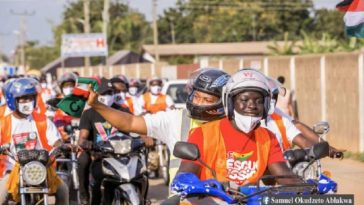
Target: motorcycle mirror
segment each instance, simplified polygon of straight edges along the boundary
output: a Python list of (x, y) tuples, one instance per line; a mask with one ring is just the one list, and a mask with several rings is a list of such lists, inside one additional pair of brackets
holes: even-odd
[(313, 126), (313, 130), (315, 133), (320, 135), (328, 133), (330, 128), (329, 123), (326, 121), (322, 121), (318, 123)]
[(316, 144), (310, 149), (309, 153), (309, 157), (313, 159), (320, 159), (329, 156), (329, 146), (328, 142), (321, 142), (317, 144)]
[(214, 178), (216, 179), (216, 171), (212, 169), (209, 165), (207, 165), (204, 161), (200, 160), (200, 153), (198, 148), (197, 145), (186, 142), (185, 142), (180, 141), (175, 144), (173, 154), (175, 157), (188, 160), (197, 161), (210, 170)]
[(174, 147), (173, 155), (178, 158), (195, 161), (199, 159), (200, 157), (199, 149), (198, 149), (197, 145), (186, 142), (179, 141), (181, 142), (177, 142)]

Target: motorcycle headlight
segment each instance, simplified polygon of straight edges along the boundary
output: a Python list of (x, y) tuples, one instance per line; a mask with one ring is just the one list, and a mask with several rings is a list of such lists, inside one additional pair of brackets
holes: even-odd
[(130, 152), (131, 150), (131, 139), (127, 139), (123, 140), (110, 140), (110, 143), (114, 149), (114, 152), (117, 154), (125, 154)]
[(42, 183), (46, 178), (47, 174), (47, 170), (45, 166), (41, 163), (37, 161), (33, 161), (26, 164), (23, 168), (23, 180), (29, 185), (38, 185)]

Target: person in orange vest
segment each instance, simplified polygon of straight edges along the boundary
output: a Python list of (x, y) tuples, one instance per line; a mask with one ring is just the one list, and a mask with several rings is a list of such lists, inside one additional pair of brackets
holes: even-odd
[[(295, 145), (299, 146), (301, 148), (308, 148), (320, 142), (320, 137), (310, 128), (306, 125), (299, 121), (294, 119), (279, 109), (276, 105), (280, 95), (285, 95), (285, 88), (277, 81), (271, 78), (267, 77), (268, 84), (271, 91), (271, 104), (269, 114), (267, 120), (262, 121), (262, 126), (266, 127), (275, 134), (278, 140), (283, 151), (290, 149)], [(329, 156), (332, 158), (336, 158), (338, 152), (343, 157), (343, 150), (340, 150), (334, 147), (330, 146), (330, 152)]]
[(135, 103), (131, 97), (127, 95), (127, 92), (129, 88), (129, 82), (126, 76), (122, 75), (117, 75), (110, 79), (110, 82), (114, 91), (114, 103), (115, 103), (120, 106), (126, 108), (128, 108), (131, 113), (136, 114), (135, 106)]
[(149, 88), (148, 92), (144, 93), (143, 97), (140, 98), (139, 104), (142, 105), (143, 111), (143, 112), (148, 113), (155, 113), (159, 111), (164, 111), (168, 109), (174, 109), (174, 103), (171, 97), (167, 95), (162, 94), (161, 92), (163, 83), (162, 79), (156, 77), (151, 78), (148, 83)]
[[(266, 170), (269, 170), (272, 175), (293, 175), (284, 158), (278, 142), (274, 134), (267, 129), (260, 126), (260, 121), (267, 118), (270, 105), (270, 92), (265, 75), (253, 69), (242, 69), (231, 76), (224, 88), (222, 93), (225, 112), (227, 116), (222, 119), (206, 123), (195, 129), (190, 135), (188, 141), (189, 142), (197, 145), (201, 154), (199, 158), (216, 171), (217, 180), (223, 182), (227, 182), (233, 187), (256, 183)], [(193, 161), (183, 160), (178, 172), (188, 172), (196, 174), (202, 180), (213, 178), (212, 173), (208, 169), (197, 162)], [(300, 183), (301, 181), (297, 179), (278, 178), (277, 182), (281, 184), (291, 184)]]
[(141, 92), (140, 87), (141, 89), (141, 83), (139, 79), (132, 78), (129, 82), (129, 86), (127, 96), (129, 99), (130, 104), (132, 104), (133, 110), (134, 115), (138, 115), (142, 114), (142, 107), (140, 104)]
[[(76, 84), (76, 81), (77, 77), (75, 74), (71, 73), (64, 73), (66, 74), (62, 75), (58, 81), (58, 84), (61, 91), (61, 93), (58, 97), (58, 98), (62, 98), (65, 96), (72, 94), (74, 88)], [(55, 123), (63, 139), (63, 140), (67, 140), (68, 136), (66, 132), (64, 131), (64, 127), (71, 124), (72, 120), (76, 118), (73, 117), (68, 115), (60, 109), (57, 109), (54, 114), (53, 122)]]
[[(15, 156), (18, 151), (25, 149), (45, 149), (49, 151), (54, 148), (62, 145), (62, 141), (60, 135), (55, 126), (45, 115), (36, 112), (36, 99), (38, 94), (36, 86), (38, 82), (31, 78), (20, 78), (11, 82), (7, 87), (5, 93), (8, 106), (13, 112), (0, 119), (0, 145), (10, 145), (10, 151)], [(1, 168), (1, 174), (5, 174), (0, 181), (0, 204), (3, 204), (6, 199), (7, 192), (11, 193), (14, 199), (19, 188), (17, 183), (9, 183), (12, 181), (19, 181), (15, 179), (19, 176), (19, 166), (16, 164), (9, 175), (6, 168), (10, 168), (9, 163), (5, 165), (3, 160), (0, 169)], [(47, 179), (51, 192), (55, 190), (56, 196), (56, 204), (69, 204), (68, 195), (68, 188), (56, 174), (54, 167), (49, 167)]]

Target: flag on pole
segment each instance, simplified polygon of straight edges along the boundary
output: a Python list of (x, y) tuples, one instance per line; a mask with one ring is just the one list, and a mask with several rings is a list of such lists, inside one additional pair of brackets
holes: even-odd
[(338, 10), (346, 12), (344, 16), (344, 20), (346, 33), (348, 36), (353, 37), (364, 38), (364, 0), (345, 0), (336, 5), (336, 7)]

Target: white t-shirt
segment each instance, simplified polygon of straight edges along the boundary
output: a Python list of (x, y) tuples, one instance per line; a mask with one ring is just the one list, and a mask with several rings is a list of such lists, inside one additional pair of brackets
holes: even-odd
[[(166, 95), (166, 99), (167, 109), (168, 111), (170, 107), (174, 105), (173, 99), (168, 95)], [(154, 95), (150, 93), (148, 94), (150, 94), (151, 104), (155, 104), (156, 101), (158, 97), (158, 95)], [(145, 105), (144, 98), (142, 95), (139, 99), (139, 105), (141, 105), (143, 110), (143, 112), (145, 112), (144, 105)]]
[(182, 117), (183, 109), (177, 109), (175, 110), (171, 110), (163, 112), (158, 112), (154, 114), (148, 114), (143, 116), (146, 123), (147, 131), (147, 135), (163, 142), (168, 146), (168, 147), (172, 154), (175, 143), (180, 140), (182, 121)]
[[(282, 121), (286, 129), (286, 134), (289, 142), (292, 143), (293, 139), (298, 135), (301, 133), (292, 122), (293, 119), (287, 115), (285, 114), (277, 108), (275, 108), (275, 112), (281, 116), (282, 116)], [(267, 119), (267, 124), (265, 124), (265, 120), (262, 120), (261, 122), (261, 126), (264, 127), (265, 127), (275, 134), (276, 137), (279, 143), (282, 150), (283, 150), (283, 141), (282, 136), (276, 123), (269, 115)]]
[[(35, 122), (32, 118), (32, 116), (27, 117), (29, 118), (21, 119), (15, 118), (13, 115), (11, 121), (12, 125), (11, 126), (12, 138), (10, 146), (10, 151), (15, 155), (18, 148), (18, 152), (19, 150), (24, 149), (41, 149), (42, 147), (37, 129)], [(53, 146), (57, 140), (62, 139), (56, 127), (53, 122), (47, 119), (47, 127), (46, 134), (47, 140), (49, 145)]]

